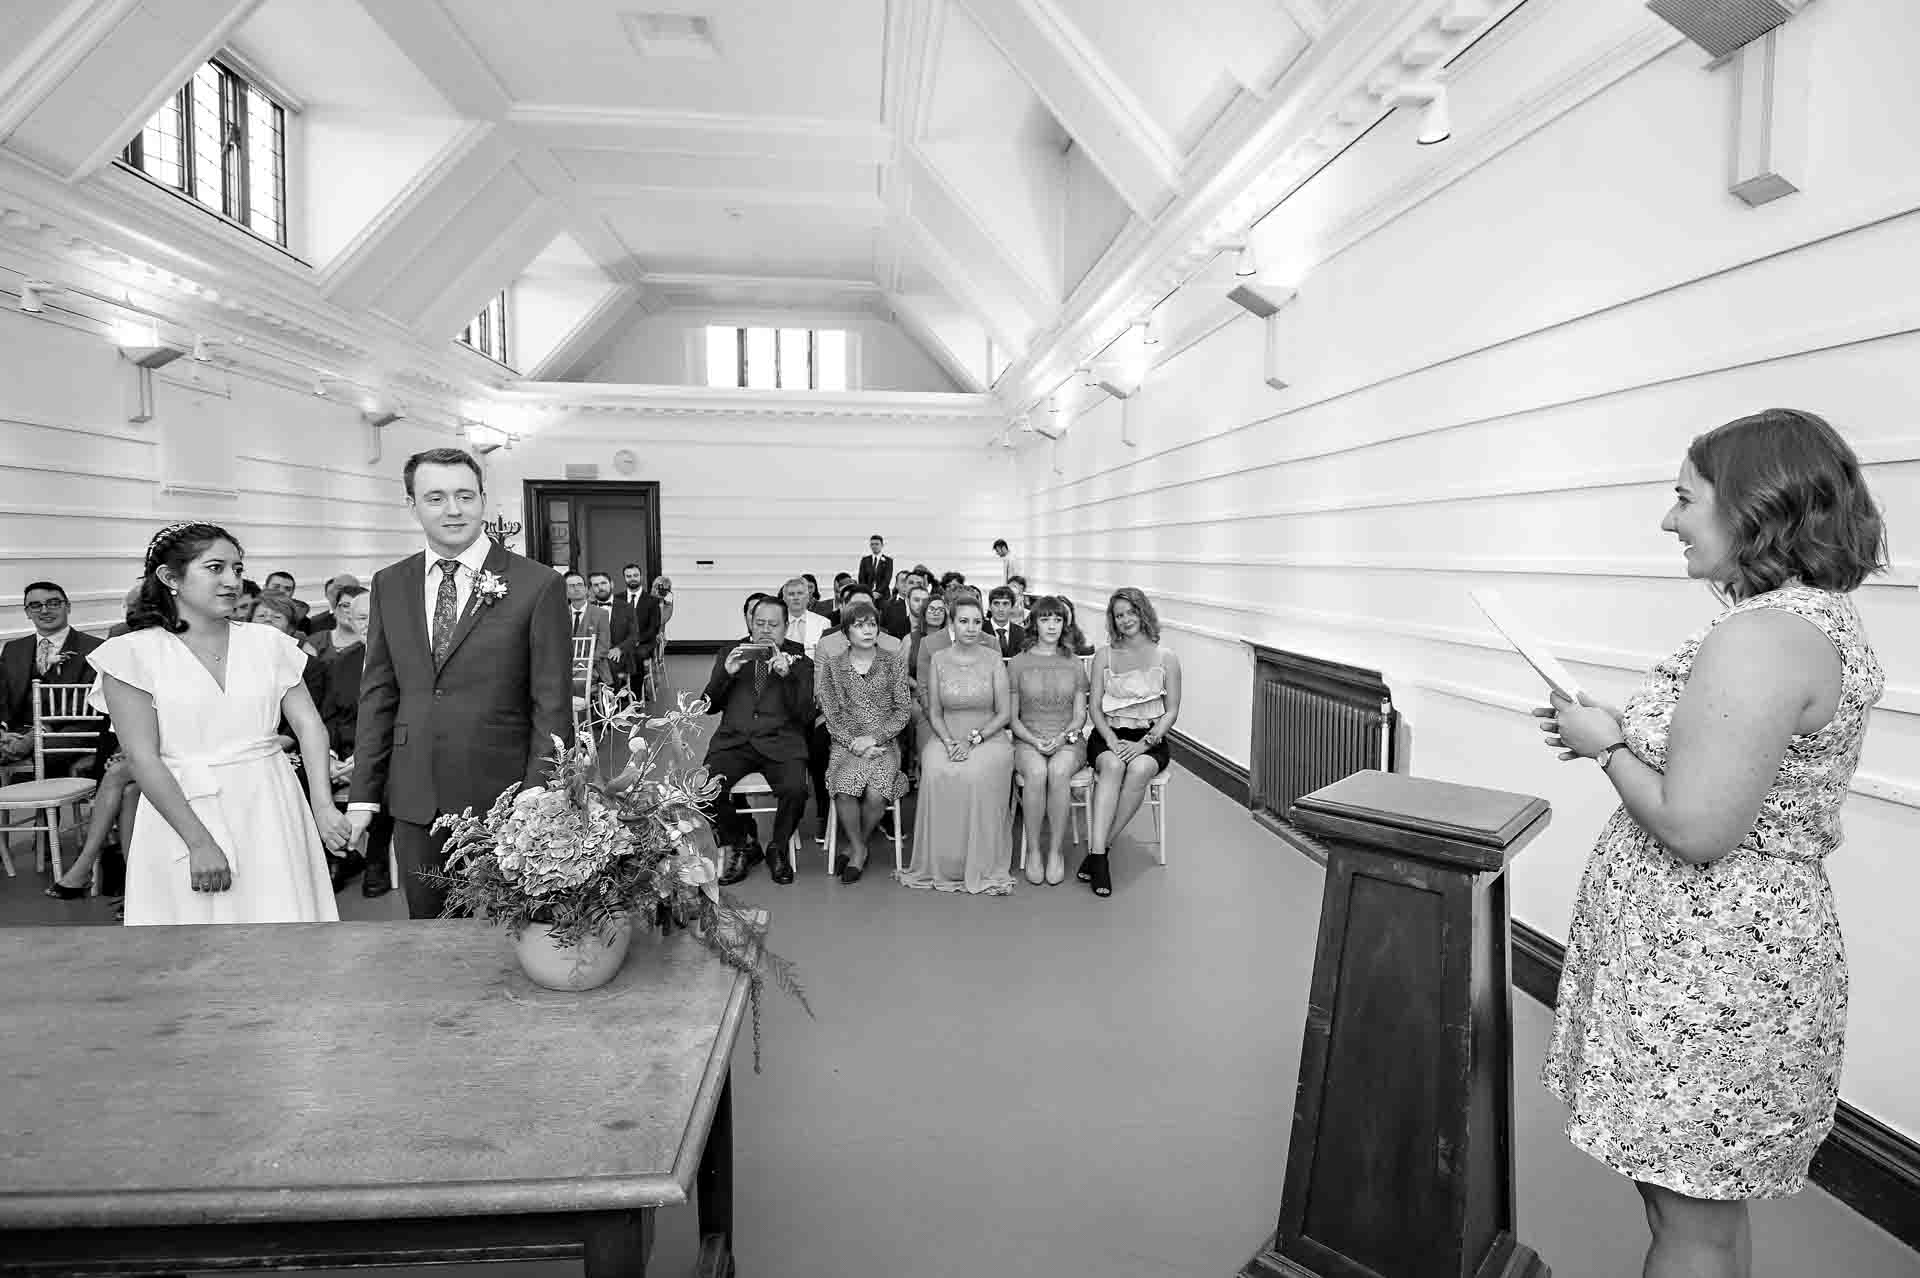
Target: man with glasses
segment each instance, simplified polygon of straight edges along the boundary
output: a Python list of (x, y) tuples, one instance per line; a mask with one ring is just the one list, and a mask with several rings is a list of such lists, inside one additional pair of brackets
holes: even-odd
[[(14, 762), (32, 755), (33, 688), (36, 683), (92, 683), (96, 675), (86, 657), (102, 640), (70, 626), (69, 601), (61, 585), (40, 580), (25, 587), (23, 607), (34, 632), (9, 641), (0, 651), (0, 762)], [(69, 761), (78, 756), (62, 756)]]

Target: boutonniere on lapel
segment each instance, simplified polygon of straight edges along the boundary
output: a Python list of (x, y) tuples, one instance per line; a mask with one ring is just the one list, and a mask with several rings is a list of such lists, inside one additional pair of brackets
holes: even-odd
[(490, 571), (483, 571), (479, 574), (475, 587), (476, 596), (481, 606), (488, 606), (507, 596), (508, 588), (506, 581), (501, 577)]

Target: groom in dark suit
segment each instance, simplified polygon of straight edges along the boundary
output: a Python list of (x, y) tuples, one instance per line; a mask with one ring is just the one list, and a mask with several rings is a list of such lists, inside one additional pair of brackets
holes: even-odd
[(420, 869), (441, 871), (446, 835), (428, 830), (438, 816), (470, 808), (482, 814), (510, 783), (544, 784), (554, 737), (571, 742), (570, 619), (562, 576), (543, 565), (509, 552), (482, 535), (485, 495), (479, 463), (463, 450), (442, 448), (413, 455), (403, 469), (408, 505), (426, 535), (427, 549), (375, 573), (360, 698), (349, 814), (357, 838), (383, 806), (394, 819), (393, 845), (411, 918), (438, 917), (447, 892), (418, 878)]

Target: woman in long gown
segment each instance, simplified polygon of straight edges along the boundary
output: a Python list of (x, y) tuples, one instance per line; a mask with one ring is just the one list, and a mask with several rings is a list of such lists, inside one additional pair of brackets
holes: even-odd
[(1652, 1236), (1646, 1278), (1745, 1278), (1753, 1272), (1748, 1200), (1796, 1194), (1834, 1120), (1843, 1060), (1849, 974), (1826, 859), (1842, 842), (1841, 812), (1884, 677), (1850, 594), (1885, 563), (1884, 528), (1852, 449), (1818, 416), (1774, 409), (1718, 427), (1692, 441), (1663, 527), (1682, 541), (1687, 575), (1710, 584), (1732, 606), (1657, 665), (1623, 710), (1558, 698), (1537, 713), (1562, 759), (1593, 758), (1621, 801), (1590, 854), (1574, 906), (1543, 1082), (1570, 1107), (1567, 1132), (1575, 1145), (1637, 1184)]
[(98, 676), (90, 700), (109, 713), (141, 790), (140, 811), (127, 857), (125, 921), (128, 925), (332, 921), (338, 918), (324, 848), (344, 849), (350, 826), (333, 803), (325, 769), (316, 768), (304, 798), (274, 732), (284, 714), (307, 759), (327, 758), (327, 733), (302, 679), (307, 658), (290, 638), (266, 626), (235, 624), (230, 619), (243, 575), (238, 541), (216, 525), (191, 523), (165, 527), (149, 546), (140, 598), (128, 615), (129, 633), (106, 641), (91, 654)]
[(1006, 731), (1010, 716), (1009, 684), (996, 644), (985, 641), (984, 612), (977, 595), (950, 597), (948, 606), (954, 633), (952, 645), (933, 654), (925, 688), (928, 733), (921, 748), (921, 769), (912, 863), (899, 877), (904, 886), (1002, 896), (1012, 891), (1010, 793), (1013, 751)]
[(901, 770), (900, 734), (907, 726), (913, 704), (903, 650), (886, 651), (878, 646), (880, 626), (877, 610), (863, 599), (850, 604), (842, 620), (850, 645), (824, 657), (816, 667), (816, 694), (832, 743), (825, 777), (846, 839), (845, 849), (836, 856), (833, 871), (845, 885), (857, 883), (865, 871), (870, 840), (891, 803), (907, 792), (907, 781)]

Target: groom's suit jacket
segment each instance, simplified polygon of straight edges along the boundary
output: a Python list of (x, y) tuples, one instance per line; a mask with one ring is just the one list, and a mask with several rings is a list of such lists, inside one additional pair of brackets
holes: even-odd
[(544, 784), (553, 737), (572, 741), (570, 615), (561, 574), (494, 544), (482, 568), (507, 583), (506, 595), (489, 603), (476, 584), (444, 660), (435, 666), (425, 605), (425, 554), (419, 553), (375, 573), (355, 738), (355, 767), (350, 802), (382, 804), (396, 820), (425, 825), (447, 812), (484, 812), (510, 783)]

